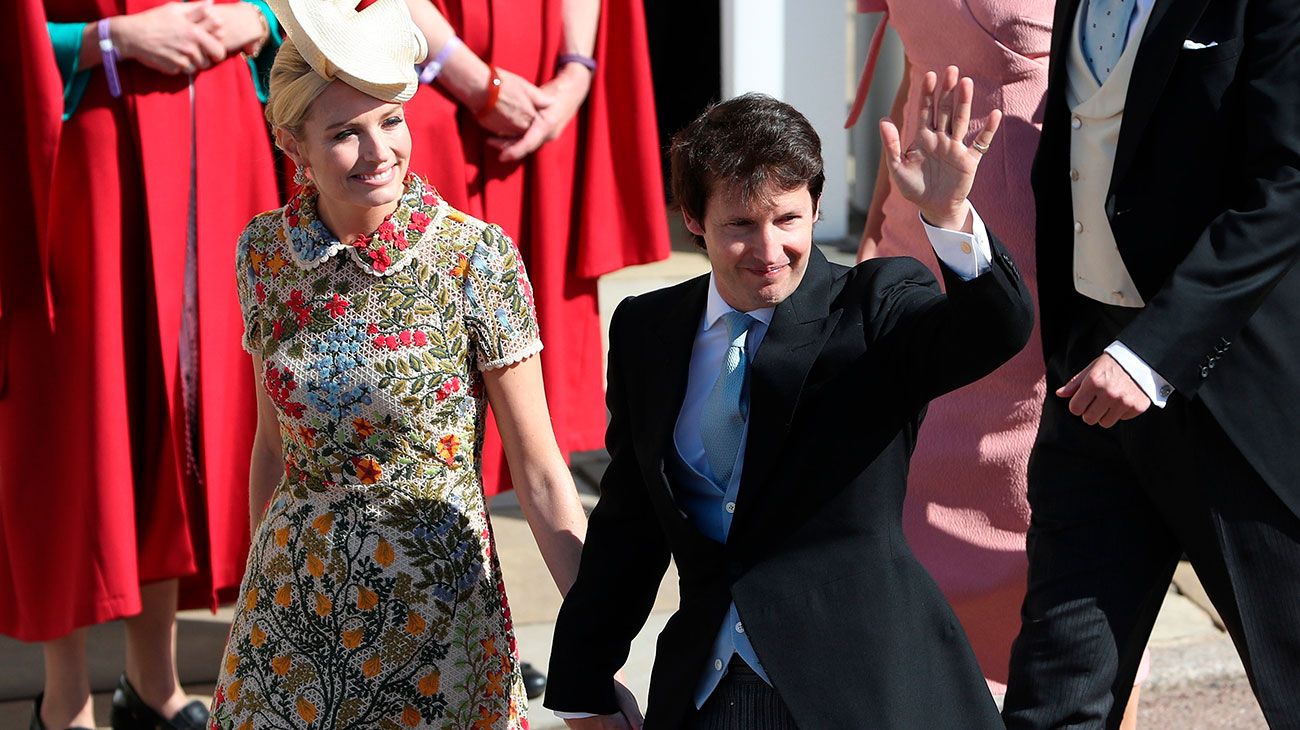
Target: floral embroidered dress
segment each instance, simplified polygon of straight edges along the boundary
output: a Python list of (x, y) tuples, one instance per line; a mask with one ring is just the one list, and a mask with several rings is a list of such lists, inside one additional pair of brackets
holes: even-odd
[(413, 174), (398, 207), (374, 233), (349, 247), (332, 235), (316, 215), (314, 188), (309, 187), (282, 209), (260, 215), (247, 226), (238, 246), (238, 284), (246, 328), (244, 346), (264, 361), (264, 385), (278, 412), (286, 471), (255, 537), (214, 699), (212, 728), (526, 728), (525, 698), (506, 598), (485, 507), (479, 464), (486, 404), (481, 371), (511, 365), (540, 351), (531, 288), (512, 241), (494, 227), (454, 211)]

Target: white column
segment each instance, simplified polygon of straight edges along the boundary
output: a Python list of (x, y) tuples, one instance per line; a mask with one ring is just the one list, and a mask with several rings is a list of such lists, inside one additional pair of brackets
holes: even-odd
[(721, 13), (722, 41), (722, 97), (728, 98), (749, 92), (761, 92), (777, 98), (784, 98), (786, 45), (784, 20), (786, 0), (722, 0)]
[(809, 119), (820, 136), (827, 180), (821, 202), (822, 219), (815, 232), (818, 243), (841, 244), (847, 236), (849, 204), (848, 133), (842, 128), (848, 106), (848, 47), (851, 36), (851, 3), (834, 0), (721, 0), (722, 50), (722, 96), (726, 98), (753, 91), (766, 93), (793, 105)]

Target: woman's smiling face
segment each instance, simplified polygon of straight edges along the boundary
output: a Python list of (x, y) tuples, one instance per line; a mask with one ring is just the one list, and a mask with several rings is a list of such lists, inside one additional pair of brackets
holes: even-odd
[(310, 105), (299, 136), (293, 136), (285, 151), (301, 166), (305, 168), (323, 198), (344, 207), (365, 209), (392, 205), (402, 196), (412, 145), (402, 104), (378, 100), (339, 81), (334, 81)]

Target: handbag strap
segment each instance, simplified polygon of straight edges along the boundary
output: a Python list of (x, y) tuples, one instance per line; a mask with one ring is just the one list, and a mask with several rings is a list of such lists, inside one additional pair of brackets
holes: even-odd
[(848, 117), (844, 125), (846, 129), (852, 128), (859, 118), (868, 96), (885, 33), (889, 20), (889, 14), (887, 10), (882, 14), (882, 19), (875, 29), (870, 44), (863, 72), (859, 81), (857, 91)]

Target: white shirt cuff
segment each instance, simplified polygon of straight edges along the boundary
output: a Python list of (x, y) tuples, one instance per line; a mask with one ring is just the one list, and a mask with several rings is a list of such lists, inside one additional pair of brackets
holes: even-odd
[(991, 266), (992, 255), (987, 228), (972, 204), (970, 210), (973, 220), (973, 234), (932, 226), (918, 213), (928, 238), (938, 258), (964, 281), (969, 281), (988, 271)]
[(1174, 391), (1172, 385), (1156, 372), (1134, 352), (1120, 341), (1116, 340), (1105, 349), (1145, 393), (1156, 407), (1163, 408)]
[(559, 719), (582, 719), (596, 717), (597, 715), (593, 713), (575, 712), (566, 712), (552, 711), (554, 716)]

